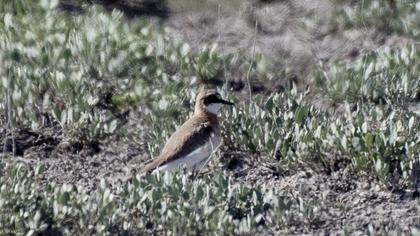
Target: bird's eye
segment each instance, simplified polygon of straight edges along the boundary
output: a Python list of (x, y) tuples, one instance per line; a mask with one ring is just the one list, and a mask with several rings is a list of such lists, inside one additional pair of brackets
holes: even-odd
[(213, 94), (209, 95), (210, 96), (204, 98), (204, 104), (206, 104), (217, 103), (220, 99), (217, 94)]

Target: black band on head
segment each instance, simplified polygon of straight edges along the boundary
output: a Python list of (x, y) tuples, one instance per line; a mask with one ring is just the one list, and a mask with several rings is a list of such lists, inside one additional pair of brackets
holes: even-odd
[(207, 105), (213, 103), (220, 103), (220, 100), (216, 94), (211, 94), (213, 95), (210, 95), (204, 98), (204, 104)]

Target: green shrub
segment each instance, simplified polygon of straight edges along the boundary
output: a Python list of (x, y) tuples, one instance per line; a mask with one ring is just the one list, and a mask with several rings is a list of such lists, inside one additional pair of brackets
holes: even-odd
[(337, 26), (347, 28), (362, 28), (373, 27), (387, 33), (405, 34), (414, 38), (418, 38), (420, 35), (420, 10), (418, 6), (418, 2), (414, 0), (396, 1), (366, 0), (362, 1), (358, 1), (352, 4), (344, 3), (331, 18), (331, 19)]
[(266, 99), (258, 98), (251, 102), (249, 107), (244, 109), (236, 107), (232, 108), (223, 114), (222, 124), (225, 130), (230, 132), (224, 133), (225, 143), (229, 150), (240, 150), (263, 156), (267, 160), (272, 162), (278, 160), (280, 171), (292, 169), (298, 167), (312, 167), (316, 169), (319, 165), (334, 170), (335, 161), (344, 160), (350, 164), (355, 172), (372, 173), (387, 183), (395, 171), (405, 180), (413, 177), (412, 169), (418, 160), (420, 138), (420, 124), (418, 116), (413, 112), (408, 112), (403, 107), (399, 108), (392, 105), (379, 106), (374, 104), (357, 103), (355, 111), (351, 111), (348, 104), (343, 115), (331, 115), (316, 109), (303, 100), (304, 95), (293, 93), (274, 94)]
[(235, 107), (224, 113), (222, 118), (224, 129), (230, 131), (225, 134), (226, 139), (225, 142), (233, 149), (239, 149), (270, 156), (277, 159), (286, 160), (290, 163), (298, 159), (303, 159), (316, 156), (319, 151), (319, 145), (316, 141), (313, 132), (308, 132), (318, 129), (317, 111), (311, 106), (303, 102), (303, 94), (297, 94), (295, 91), (291, 93), (274, 94), (265, 99), (258, 97), (252, 101), (248, 107), (244, 108)]
[[(0, 16), (4, 20), (0, 25), (0, 48), (3, 60), (0, 87), (2, 101), (10, 94), (13, 113), (13, 122), (18, 126), (30, 126), (35, 129), (47, 125), (47, 121), (57, 124), (63, 129), (65, 136), (85, 140), (90, 140), (114, 133), (121, 124), (120, 114), (126, 110), (139, 107), (143, 110), (154, 109), (151, 104), (163, 95), (173, 91), (176, 95), (181, 87), (185, 87), (186, 82), (184, 78), (198, 75), (205, 82), (218, 74), (224, 59), (212, 49), (196, 53), (190, 52), (188, 46), (169, 39), (163, 31), (149, 27), (142, 21), (127, 24), (120, 13), (114, 11), (110, 14), (97, 7), (86, 9), (83, 15), (72, 16), (52, 9), (53, 5), (43, 6), (44, 1), (30, 2), (21, 1), (22, 12), (13, 12), (15, 3), (5, 3)], [(6, 107), (3, 103), (0, 108), (3, 112)]]
[(332, 99), (337, 102), (347, 101), (352, 102), (356, 101), (395, 104), (406, 104), (414, 101), (418, 99), (420, 88), (420, 52), (417, 51), (414, 45), (410, 45), (401, 49), (388, 50), (370, 53), (353, 62), (340, 62), (334, 63), (323, 70), (319, 70), (315, 73), (314, 78), (315, 86)]
[(82, 187), (67, 184), (59, 185), (50, 183), (45, 186), (39, 186), (34, 180), (43, 167), (39, 167), (34, 171), (29, 171), (21, 166), (11, 166), (0, 163), (0, 233), (5, 234), (62, 233), (66, 235), (84, 235), (89, 234), (102, 235), (112, 233), (124, 233), (130, 235), (158, 233), (168, 234), (205, 235), (217, 235), (250, 234), (256, 231), (258, 224), (276, 224), (280, 221), (273, 216), (280, 215), (286, 220), (290, 218), (289, 210), (297, 207), (295, 200), (281, 196), (272, 188), (260, 187), (252, 188), (237, 184), (232, 184), (230, 180), (221, 175), (207, 176), (197, 180), (191, 180), (188, 175), (175, 174), (136, 176), (131, 183), (124, 184), (117, 188), (112, 189), (103, 180), (95, 191), (89, 192)]

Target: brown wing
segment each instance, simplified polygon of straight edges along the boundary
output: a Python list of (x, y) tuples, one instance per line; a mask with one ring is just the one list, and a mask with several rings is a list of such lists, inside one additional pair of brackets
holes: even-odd
[[(148, 172), (156, 168), (169, 162), (185, 156), (193, 151), (200, 146), (207, 142), (210, 138), (213, 131), (213, 127), (211, 126), (210, 122), (203, 122), (199, 119), (191, 118), (178, 129), (168, 140), (161, 153), (155, 160), (148, 164), (143, 168), (141, 172)], [(191, 132), (185, 132), (185, 130), (189, 131)]]

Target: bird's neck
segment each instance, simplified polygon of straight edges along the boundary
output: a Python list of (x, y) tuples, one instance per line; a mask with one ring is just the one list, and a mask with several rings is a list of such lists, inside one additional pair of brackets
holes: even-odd
[(217, 116), (217, 114), (207, 111), (204, 109), (195, 109), (194, 116), (210, 121), (213, 124), (217, 125), (219, 124)]

